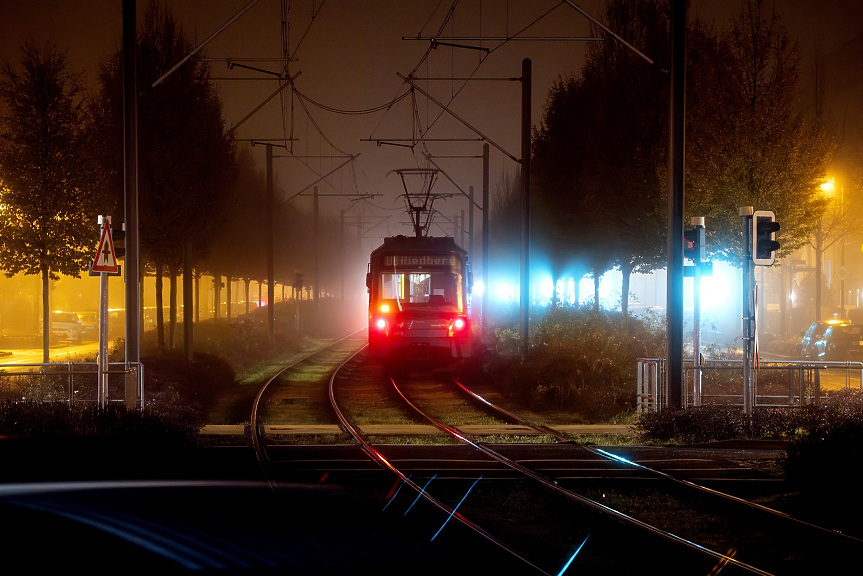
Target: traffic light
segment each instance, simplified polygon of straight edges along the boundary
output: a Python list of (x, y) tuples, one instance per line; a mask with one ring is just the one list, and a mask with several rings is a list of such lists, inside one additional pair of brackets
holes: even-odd
[(112, 228), (111, 233), (116, 258), (123, 258), (125, 254), (125, 230), (116, 230)]
[(684, 257), (694, 261), (697, 261), (698, 249), (698, 229), (684, 230), (684, 242), (683, 253)]
[(780, 228), (780, 224), (775, 221), (775, 214), (771, 211), (759, 210), (754, 212), (753, 217), (752, 244), (752, 256), (753, 262), (757, 265), (772, 265), (775, 260), (775, 251), (780, 248), (780, 243), (775, 240), (775, 234)]
[(684, 257), (689, 259), (696, 263), (701, 263), (705, 261), (705, 235), (703, 226), (696, 226), (695, 228), (684, 231)]

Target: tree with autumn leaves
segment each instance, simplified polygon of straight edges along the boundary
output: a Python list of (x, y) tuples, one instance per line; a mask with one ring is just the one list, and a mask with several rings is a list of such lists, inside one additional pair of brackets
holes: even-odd
[[(580, 77), (559, 79), (549, 94), (543, 119), (533, 138), (536, 213), (547, 222), (541, 230), (550, 244), (585, 265), (595, 279), (616, 265), (624, 275), (622, 308), (625, 313), (630, 272), (649, 272), (666, 264), (668, 130), (667, 126), (668, 76), (661, 69), (668, 60), (668, 3), (660, 0), (613, 0), (607, 5), (606, 22), (631, 44), (661, 64), (653, 68), (612, 38), (590, 49)], [(782, 256), (806, 244), (827, 205), (817, 192), (831, 151), (831, 141), (819, 123), (798, 109), (800, 58), (777, 14), (769, 12), (761, 0), (747, 0), (728, 27), (719, 30), (697, 19), (689, 27), (687, 40), (686, 167), (685, 206), (687, 215), (707, 217), (708, 253), (715, 259), (739, 263), (742, 246), (738, 208), (746, 205), (775, 212), (782, 225)]]

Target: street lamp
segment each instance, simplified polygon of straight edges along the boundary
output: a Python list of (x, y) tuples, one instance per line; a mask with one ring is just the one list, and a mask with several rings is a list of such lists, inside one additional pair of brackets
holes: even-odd
[[(815, 255), (816, 259), (815, 272), (816, 276), (815, 297), (815, 320), (820, 322), (821, 318), (823, 261), (824, 240), (823, 221), (823, 215), (819, 219), (819, 225), (816, 234)], [(824, 198), (829, 200), (833, 198), (835, 187), (835, 180), (831, 178), (820, 185), (820, 195)]]

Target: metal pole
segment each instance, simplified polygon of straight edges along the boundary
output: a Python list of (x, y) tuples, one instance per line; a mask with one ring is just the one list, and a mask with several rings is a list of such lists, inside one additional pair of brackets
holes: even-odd
[[(122, 11), (124, 100), (124, 196), (125, 212), (124, 217), (126, 229), (125, 246), (125, 348), (126, 370), (132, 364), (140, 363), (140, 316), (141, 312), (140, 297), (140, 260), (138, 226), (137, 125), (137, 114), (136, 17), (136, 0), (123, 0)], [(126, 398), (138, 397), (137, 391), (126, 390)]]
[(743, 332), (743, 410), (745, 414), (752, 414), (752, 383), (753, 373), (752, 360), (753, 352), (752, 348), (753, 330), (752, 322), (753, 296), (752, 284), (753, 266), (751, 255), (752, 229), (752, 218), (753, 210), (751, 206), (739, 208), (739, 213), (742, 218), (744, 245), (741, 264), (742, 276), (742, 310)]
[(108, 275), (104, 272), (100, 272), (100, 309), (99, 332), (98, 373), (98, 405), (103, 408), (107, 405), (108, 381), (108, 373), (107, 375), (108, 364)]
[(314, 186), (313, 190), (314, 204), (314, 287), (314, 304), (316, 311), (319, 305), (320, 280), (319, 273), (319, 251), (318, 247), (319, 241), (319, 212), (318, 191), (318, 187)]
[(488, 314), (489, 272), (489, 214), (490, 210), (489, 199), (489, 146), (486, 142), (483, 146), (483, 156), (482, 223), (482, 268), (483, 290), (481, 301), (481, 325), (483, 333), (487, 331)]
[(340, 236), (339, 243), (340, 265), (340, 297), (343, 301), (345, 298), (345, 248), (344, 243), (345, 235), (344, 212), (343, 208), (340, 212)]
[(692, 217), (691, 224), (695, 226), (697, 233), (698, 248), (695, 261), (693, 299), (693, 406), (701, 406), (702, 382), (702, 368), (700, 348), (701, 342), (701, 269), (703, 264), (700, 256), (705, 239), (704, 226), (704, 217)]
[(682, 356), (683, 346), (683, 217), (684, 159), (685, 85), (685, 44), (686, 12), (685, 0), (671, 0), (672, 55), (669, 126), (669, 181), (667, 273), (667, 310), (666, 314), (667, 336), (667, 357), (666, 380), (668, 406), (673, 409), (682, 407), (683, 366)]
[(473, 255), (474, 239), (474, 190), (473, 186), (469, 186), (469, 196), (468, 219), (468, 251), (469, 255)]
[(521, 159), (522, 227), (520, 311), (520, 349), (522, 358), (526, 357), (529, 346), (529, 338), (530, 252), (529, 248), (530, 228), (530, 168), (531, 106), (531, 100), (532, 64), (530, 59), (525, 58), (522, 63)]
[(267, 240), (267, 262), (268, 296), (267, 308), (268, 330), (269, 344), (273, 345), (275, 341), (275, 327), (274, 308), (273, 304), (275, 287), (274, 280), (274, 208), (273, 173), (273, 148), (272, 144), (266, 144), (266, 192), (265, 221)]

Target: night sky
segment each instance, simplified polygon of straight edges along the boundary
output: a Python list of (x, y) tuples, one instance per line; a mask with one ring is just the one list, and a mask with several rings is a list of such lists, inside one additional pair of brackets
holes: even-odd
[[(291, 2), (290, 47), (298, 61), (290, 63), (291, 74), (301, 72), (296, 87), (309, 98), (331, 107), (354, 110), (380, 106), (406, 90), (396, 72), (406, 75), (421, 61), (429, 43), (401, 38), (434, 35), (452, 3), (438, 0), (302, 0)], [(353, 170), (345, 167), (319, 186), (323, 194), (381, 194), (380, 198), (352, 207), (346, 199), (327, 198), (321, 206), (334, 213), (341, 209), (363, 210), (368, 221), (390, 215), (379, 235), (403, 233), (402, 181), (391, 170), (416, 167), (420, 149), (377, 145), (362, 139), (405, 138), (411, 136), (411, 110), (409, 97), (387, 111), (368, 115), (334, 114), (309, 105), (309, 111), (324, 134), (320, 136), (295, 100), (293, 153), (300, 155), (360, 154)], [(776, 0), (775, 7), (803, 55), (802, 104), (814, 106), (814, 61), (819, 54), (825, 92), (824, 111), (830, 123), (844, 125), (846, 134), (858, 134), (863, 127), (863, 39), (863, 3), (853, 1)], [(85, 70), (90, 88), (95, 89), (98, 64), (120, 44), (121, 0), (0, 0), (0, 58), (13, 62), (19, 59), (18, 47), (30, 37), (40, 44), (50, 40), (68, 52), (71, 70)], [(587, 46), (585, 42), (511, 42), (492, 51), (480, 66), (480, 51), (440, 47), (415, 71), (417, 76), (519, 77), (523, 57), (533, 59), (532, 123), (540, 122), (545, 94), (558, 75), (577, 75)], [(591, 36), (591, 24), (571, 7), (552, 1), (462, 0), (441, 36), (501, 36), (514, 33), (553, 9), (523, 34), (533, 36)], [(515, 82), (473, 82), (447, 81), (423, 83), (441, 102), (457, 95), (451, 109), (515, 156), (519, 156), (520, 85)], [(207, 58), (259, 58), (280, 56), (280, 1), (261, 0), (204, 49)], [(201, 42), (248, 4), (247, 0), (176, 0), (168, 3), (186, 32)], [(227, 126), (235, 124), (276, 88), (275, 80), (249, 82), (218, 80)], [(341, 163), (343, 159), (313, 159), (277, 159), (277, 186), (289, 197)], [(237, 130), (237, 138), (278, 138), (284, 134), (278, 97)], [(470, 186), (481, 191), (481, 162), (474, 158), (436, 160), (465, 190)], [(725, 23), (741, 4), (737, 1), (693, 0), (689, 16)], [(476, 136), (445, 114), (428, 134), (432, 138), (472, 138)], [(432, 155), (480, 155), (481, 142), (464, 143), (428, 143)], [(491, 147), (491, 189), (504, 171), (515, 172), (516, 164)], [(418, 113), (425, 126), (440, 114), (440, 108), (418, 95)], [(211, 63), (214, 78), (261, 76), (239, 69), (229, 71), (223, 61)], [(434, 206), (449, 216), (467, 208), (467, 202), (455, 198)], [(577, 4), (596, 17), (602, 17), (603, 1), (577, 0)], [(436, 191), (455, 192), (455, 188), (441, 176)], [(256, 67), (278, 70), (276, 62), (249, 62)], [(139, 23), (148, 2), (138, 0)], [(263, 148), (257, 146), (255, 153), (263, 169)], [(311, 206), (311, 199), (298, 199), (299, 207)], [(499, 42), (487, 42), (483, 45), (494, 48)]]

